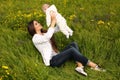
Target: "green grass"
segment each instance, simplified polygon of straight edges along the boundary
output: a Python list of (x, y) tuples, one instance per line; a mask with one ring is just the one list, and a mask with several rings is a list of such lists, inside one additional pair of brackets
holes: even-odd
[[(2, 0), (0, 3), (0, 80), (119, 80), (120, 72), (120, 38), (120, 14), (119, 16), (120, 10), (120, 1), (118, 0)], [(55, 68), (47, 67), (43, 64), (41, 55), (40, 54), (36, 49), (33, 44), (31, 40), (31, 36), (28, 34), (26, 26), (29, 21), (33, 19), (37, 20), (46, 28), (45, 20), (45, 16), (41, 9), (41, 4), (46, 3), (55, 4), (58, 9), (58, 10), (67, 20), (68, 25), (74, 30), (74, 34), (70, 39), (66, 39), (64, 35), (60, 32), (55, 34), (56, 41), (59, 48), (61, 50), (69, 43), (73, 41), (77, 42), (79, 46), (81, 52), (91, 60), (95, 62), (107, 70), (108, 71), (104, 73), (91, 70), (89, 67), (85, 67), (86, 73), (87, 71), (88, 75), (87, 78), (75, 72), (74, 70), (76, 66), (73, 61), (69, 61), (59, 68)], [(8, 70), (1, 67), (4, 66), (8, 66)]]

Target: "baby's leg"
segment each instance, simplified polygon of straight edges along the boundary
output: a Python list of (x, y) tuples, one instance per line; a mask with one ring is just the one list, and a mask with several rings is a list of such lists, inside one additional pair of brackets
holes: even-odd
[(69, 33), (70, 36), (74, 35), (73, 34), (72, 28), (71, 30), (70, 27), (69, 28), (66, 24), (66, 29)]
[(61, 32), (65, 35), (66, 35), (67, 38), (69, 38), (69, 33), (67, 29), (65, 24), (63, 23), (59, 23), (56, 25), (58, 25)]

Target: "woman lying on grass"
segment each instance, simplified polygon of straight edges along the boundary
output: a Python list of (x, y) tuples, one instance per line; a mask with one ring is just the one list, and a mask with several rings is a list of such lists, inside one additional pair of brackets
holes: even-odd
[(89, 66), (93, 69), (99, 71), (104, 71), (104, 70), (98, 67), (98, 65), (88, 59), (80, 53), (77, 45), (75, 42), (73, 42), (64, 48), (64, 50), (58, 54), (58, 51), (55, 44), (53, 39), (53, 35), (55, 31), (56, 18), (55, 18), (56, 16), (54, 12), (51, 12), (51, 24), (47, 31), (44, 31), (42, 25), (36, 21), (35, 20), (31, 21), (28, 25), (28, 33), (29, 31), (30, 35), (34, 36), (32, 38), (32, 40), (35, 46), (41, 54), (44, 62), (46, 66), (56, 67), (60, 67), (63, 64), (68, 60), (71, 58), (73, 58), (76, 63), (77, 63), (77, 67), (75, 69), (77, 72), (85, 76), (87, 76), (87, 74), (84, 70), (84, 66), (88, 65)]

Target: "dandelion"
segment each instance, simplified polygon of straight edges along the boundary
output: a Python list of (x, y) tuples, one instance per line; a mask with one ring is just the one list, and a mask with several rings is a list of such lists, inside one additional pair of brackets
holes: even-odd
[(64, 0), (64, 4), (66, 7), (67, 0)]
[(40, 17), (44, 16), (44, 15), (40, 13), (39, 12), (38, 17)]
[(20, 14), (18, 14), (17, 17), (20, 17)]
[(19, 9), (18, 13), (21, 14), (21, 11)]
[(28, 17), (28, 18), (32, 16), (32, 14), (29, 14), (25, 16)]
[(84, 10), (84, 8), (80, 8), (80, 10)]
[(0, 80), (2, 80), (2, 77), (0, 77)]
[(92, 20), (94, 19), (90, 20), (92, 22), (95, 20)]
[(5, 71), (7, 74), (8, 76), (10, 74), (8, 70), (5, 70)]
[(38, 13), (36, 12), (32, 13), (35, 15)]
[(72, 15), (68, 18), (71, 20), (72, 20), (77, 17), (76, 16), (75, 14)]
[(99, 20), (97, 24), (100, 25), (100, 24), (104, 24), (104, 21), (100, 20)]
[(2, 66), (3, 69), (8, 69), (8, 66)]
[(37, 64), (34, 65), (37, 67)]
[(108, 22), (107, 25), (110, 26), (110, 22)]

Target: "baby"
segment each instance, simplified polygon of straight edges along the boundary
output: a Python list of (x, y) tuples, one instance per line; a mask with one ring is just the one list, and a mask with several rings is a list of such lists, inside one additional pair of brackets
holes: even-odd
[(65, 19), (61, 14), (57, 12), (57, 7), (56, 9), (55, 5), (51, 5), (51, 6), (48, 4), (43, 4), (42, 9), (45, 13), (46, 15), (46, 19), (47, 25), (49, 28), (51, 21), (51, 19), (50, 12), (53, 11), (55, 12), (57, 21), (56, 23), (56, 27), (58, 27), (55, 29), (59, 29), (65, 36), (66, 34), (66, 38), (70, 38), (68, 37), (73, 35), (73, 31), (68, 27)]

